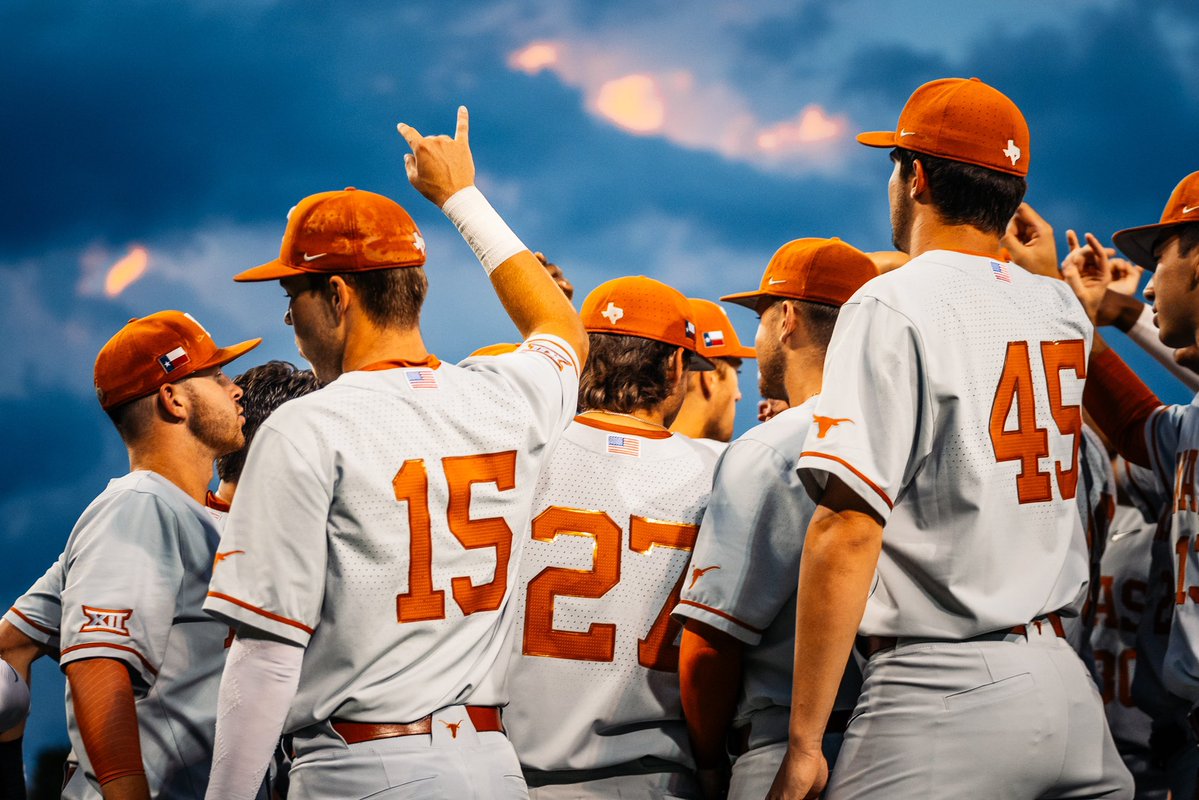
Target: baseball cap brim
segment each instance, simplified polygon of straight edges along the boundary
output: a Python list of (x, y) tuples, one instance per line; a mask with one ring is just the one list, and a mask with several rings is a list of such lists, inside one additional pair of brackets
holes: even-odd
[(856, 137), (857, 141), (862, 144), (867, 146), (881, 148), (893, 148), (898, 146), (895, 131), (875, 131), (859, 133)]
[(284, 263), (277, 258), (271, 261), (244, 271), (234, 276), (234, 281), (241, 282), (254, 282), (275, 280), (309, 273)]
[(756, 352), (755, 348), (742, 345), (739, 347), (721, 347), (722, 352), (718, 356), (714, 355), (713, 357), (724, 358), (756, 359)]
[(196, 371), (216, 366), (223, 366), (229, 363), (255, 348), (264, 340), (260, 338), (255, 338), (227, 347), (218, 349), (203, 365), (196, 367)]
[(721, 301), (731, 303), (748, 308), (752, 310), (756, 310), (759, 300), (764, 297), (776, 297), (763, 291), (754, 291), (752, 292), (744, 292), (727, 295), (719, 297)]
[(684, 349), (688, 357), (686, 365), (689, 370), (696, 371), (711, 371), (716, 369), (716, 365), (711, 361), (693, 350)]
[(1113, 241), (1117, 247), (1135, 263), (1148, 270), (1155, 271), (1157, 264), (1157, 260), (1153, 254), (1153, 247), (1165, 230), (1178, 225), (1188, 223), (1184, 221), (1151, 224), (1122, 230), (1113, 234)]

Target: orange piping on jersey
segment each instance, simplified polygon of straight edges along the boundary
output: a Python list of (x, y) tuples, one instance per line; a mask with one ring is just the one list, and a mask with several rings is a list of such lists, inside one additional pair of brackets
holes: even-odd
[(828, 459), (839, 463), (845, 467), (877, 493), (884, 501), (889, 509), (893, 509), (893, 504), (888, 495), (872, 481), (848, 462), (836, 456), (813, 451), (802, 451), (800, 457), (801, 459), (805, 457), (816, 457)]
[(137, 656), (148, 671), (154, 675), (158, 675), (158, 670), (138, 651), (134, 648), (122, 645), (104, 642), (91, 642), (71, 646), (61, 651), (60, 657), (77, 650), (92, 648), (107, 648), (125, 651), (132, 653)]
[(274, 621), (298, 628), (310, 635), (314, 634), (314, 629), (301, 623), (265, 610), (230, 596), (221, 593), (209, 591), (207, 596), (213, 598), (220, 599), (256, 613)]
[(602, 430), (650, 439), (663, 439), (670, 438), (673, 434), (668, 430), (661, 430), (631, 427), (585, 417), (581, 415), (575, 417), (574, 421), (580, 424)]
[(543, 342), (557, 351), (563, 352), (569, 359), (577, 375), (580, 371), (575, 356), (570, 348), (564, 348), (554, 341), (539, 337), (536, 337), (525, 340), (521, 346), (534, 342)]
[(220, 497), (209, 489), (206, 496), (205, 504), (208, 508), (219, 511), (228, 513), (231, 508), (229, 502)]
[(727, 613), (712, 607), (696, 602), (684, 599), (680, 599), (679, 604), (692, 606), (707, 611), (734, 623), (752, 632), (760, 635), (765, 633), (765, 629), (760, 629), (746, 623)]
[(13, 606), (10, 610), (28, 624), (39, 631), (48, 635), (56, 637), (59, 636), (59, 631), (45, 627), (35, 622), (26, 615)]
[(441, 363), (437, 357), (432, 354), (428, 354), (425, 358), (417, 360), (397, 359), (391, 359), (374, 362), (358, 368), (358, 371), (381, 371), (395, 368), (418, 367), (427, 367), (437, 370)]

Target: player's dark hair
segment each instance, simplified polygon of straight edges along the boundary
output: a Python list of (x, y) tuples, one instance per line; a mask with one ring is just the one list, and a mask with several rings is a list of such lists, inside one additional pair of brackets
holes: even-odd
[(154, 411), (154, 402), (147, 401), (155, 395), (150, 395), (133, 399), (114, 407), (104, 410), (116, 428), (124, 443), (128, 445), (139, 439), (149, 427)]
[(1027, 189), (1027, 180), (1021, 176), (1008, 174), (966, 163), (928, 155), (897, 147), (891, 153), (892, 160), (899, 164), (899, 179), (906, 181), (913, 175), (913, 163), (919, 160), (923, 165), (933, 203), (944, 222), (953, 225), (968, 225), (985, 232), (1001, 236), (1006, 232), (1007, 226), (1023, 199)]
[(670, 362), (678, 346), (638, 337), (603, 333), (589, 333), (590, 348), (588, 358), (580, 377), (579, 410), (599, 410), (626, 413), (654, 408), (668, 398), (673, 387), (670, 382)]
[(217, 459), (217, 473), (222, 481), (235, 482), (239, 480), (250, 445), (261, 423), (284, 402), (307, 394), (319, 388), (319, 382), (312, 370), (299, 370), (289, 362), (274, 360), (247, 370), (233, 380), (243, 391), (241, 402), (244, 409), (245, 423), (243, 429), (245, 444), (242, 448)]
[[(381, 327), (410, 328), (418, 326), (421, 311), (428, 289), (427, 275), (422, 267), (404, 267), (357, 272), (336, 273), (354, 290), (368, 319)], [(308, 290), (327, 292), (331, 275), (306, 274)]]
[(1199, 247), (1199, 223), (1188, 223), (1172, 229), (1167, 229), (1170, 235), (1178, 235), (1179, 239), (1179, 255), (1186, 258), (1197, 247)]
[(809, 336), (812, 340), (820, 345), (822, 349), (827, 350), (839, 315), (840, 307), (807, 301), (797, 301), (797, 306), (800, 310)]

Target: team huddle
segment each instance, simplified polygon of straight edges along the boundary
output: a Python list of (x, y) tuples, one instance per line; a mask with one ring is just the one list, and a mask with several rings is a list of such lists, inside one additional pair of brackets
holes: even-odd
[[(724, 308), (643, 275), (605, 281), (576, 308), (563, 271), (526, 247), (476, 188), (465, 108), (452, 138), (401, 126), (409, 182), (448, 216), (477, 256), (522, 342), (486, 345), (458, 365), (438, 360), (421, 338), (426, 243), (409, 214), (392, 199), (354, 188), (309, 195), (290, 210), (279, 258), (235, 275), (235, 281), (278, 281), (289, 299), (285, 319), (312, 371), (273, 361), (230, 379), (224, 371), (262, 340), (221, 347), (193, 316), (170, 309), (132, 320), (101, 348), (94, 367), (97, 397), (126, 445), (131, 466), (84, 510), (58, 559), (0, 621), (0, 794), (25, 797), (21, 744), (32, 661), (56, 657), (66, 676), (70, 744), (63, 798), (739, 798), (1198, 798), (1199, 608), (1199, 409), (1161, 404), (1095, 331), (1116, 325), (1198, 391), (1199, 171), (1178, 184), (1159, 222), (1114, 234), (1125, 260), (1089, 233), (1059, 261), (1051, 227), (1026, 203), (1030, 131), (1013, 101), (978, 79), (942, 79), (917, 88), (892, 131), (859, 134), (862, 144), (891, 150), (890, 205), (895, 251), (866, 253), (836, 238), (794, 238), (723, 300), (758, 314), (755, 347), (742, 345)], [(758, 362), (762, 423), (731, 443), (739, 371), (746, 359)], [(1134, 297), (1142, 269), (1155, 270), (1145, 305)]]

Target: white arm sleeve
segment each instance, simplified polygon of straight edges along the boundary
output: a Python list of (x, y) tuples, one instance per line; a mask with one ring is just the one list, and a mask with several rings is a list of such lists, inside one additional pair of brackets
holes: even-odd
[(219, 690), (217, 725), (212, 767), (206, 795), (207, 800), (255, 800), (276, 748), (297, 687), (305, 649), (293, 643), (270, 639), (245, 637), (239, 634), (230, 647)]
[(1127, 333), (1128, 337), (1143, 350), (1160, 363), (1193, 392), (1199, 391), (1199, 375), (1189, 369), (1178, 364), (1174, 359), (1174, 350), (1162, 343), (1158, 335), (1158, 330), (1152, 320), (1153, 314), (1150, 305), (1144, 305), (1141, 315)]

